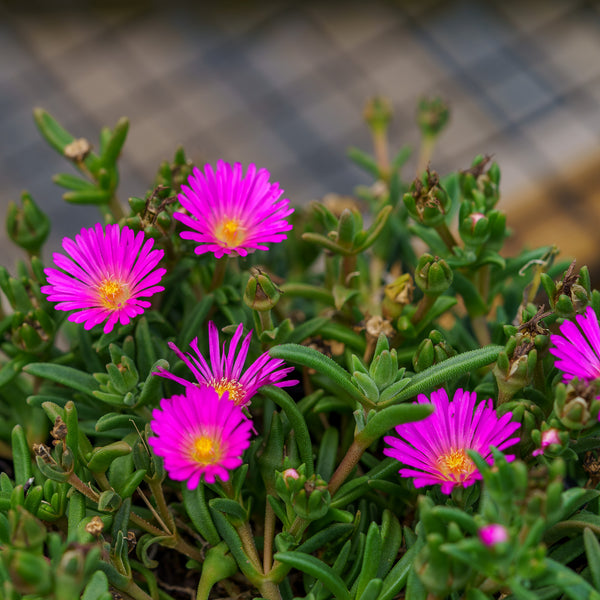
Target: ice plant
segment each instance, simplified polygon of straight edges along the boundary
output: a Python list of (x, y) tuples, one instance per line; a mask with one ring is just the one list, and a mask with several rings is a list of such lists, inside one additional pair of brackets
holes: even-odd
[[(243, 324), (239, 324), (230, 343), (228, 352), (224, 344), (221, 352), (217, 327), (211, 320), (209, 324), (209, 347), (210, 365), (203, 356), (198, 347), (198, 338), (193, 339), (190, 346), (193, 352), (184, 353), (170, 341), (169, 346), (194, 374), (198, 383), (212, 387), (221, 395), (228, 391), (229, 397), (238, 406), (246, 406), (260, 387), (269, 384), (281, 387), (297, 385), (298, 380), (285, 380), (286, 375), (293, 371), (293, 367), (282, 368), (284, 360), (271, 358), (266, 351), (244, 371), (244, 366), (251, 341), (252, 331), (245, 337), (238, 352), (237, 347), (243, 333)], [(186, 386), (194, 384), (161, 368), (155, 374), (178, 382)]]
[[(395, 458), (409, 467), (400, 469), (400, 476), (413, 478), (415, 487), (419, 488), (426, 485), (441, 484), (442, 493), (449, 494), (456, 485), (469, 486), (482, 477), (466, 451), (475, 450), (491, 465), (492, 461), (490, 445), (502, 450), (518, 442), (520, 438), (510, 437), (519, 427), (519, 423), (511, 421), (512, 413), (508, 412), (498, 418), (490, 400), (480, 402), (476, 407), (476, 393), (459, 389), (455, 392), (453, 401), (449, 401), (446, 391), (442, 388), (431, 393), (431, 401), (436, 411), (421, 421), (403, 424), (396, 427), (396, 432), (401, 437), (387, 436), (383, 440), (391, 446), (384, 449), (384, 454)], [(420, 404), (429, 403), (429, 399), (421, 393), (417, 398)], [(515, 456), (507, 456), (508, 461)]]
[(186, 395), (178, 395), (162, 400), (159, 409), (153, 409), (151, 427), (157, 437), (149, 437), (148, 441), (155, 454), (164, 458), (164, 466), (171, 479), (179, 481), (187, 481), (188, 489), (195, 489), (201, 479), (208, 483), (214, 483), (217, 477), (223, 481), (229, 480), (229, 471), (242, 465), (242, 454), (248, 446), (253, 424), (243, 413), (241, 409), (225, 393), (221, 396), (212, 388), (204, 386), (200, 387), (191, 386), (186, 389)]
[(576, 377), (587, 382), (600, 377), (600, 329), (597, 316), (592, 307), (587, 307), (585, 315), (576, 315), (577, 325), (571, 321), (564, 321), (560, 326), (560, 334), (550, 335), (552, 345), (550, 351), (556, 358), (555, 365), (563, 374), (563, 379), (567, 382)]
[(166, 272), (164, 268), (155, 268), (164, 254), (164, 250), (152, 250), (153, 239), (146, 239), (141, 231), (136, 234), (128, 227), (121, 228), (118, 224), (104, 226), (97, 224), (92, 228), (82, 230), (74, 239), (64, 238), (62, 245), (67, 254), (54, 253), (53, 257), (56, 268), (46, 268), (47, 284), (40, 289), (53, 302), (58, 302), (55, 309), (65, 311), (76, 310), (67, 319), (77, 323), (85, 323), (85, 329), (89, 329), (105, 321), (104, 332), (109, 333), (118, 321), (123, 325), (152, 305), (149, 301), (139, 299), (149, 297), (165, 288), (158, 285)]
[(285, 233), (293, 228), (286, 218), (294, 212), (287, 199), (279, 200), (283, 192), (277, 183), (269, 183), (269, 172), (265, 169), (257, 169), (253, 163), (249, 165), (245, 175), (240, 163), (232, 165), (219, 160), (215, 171), (208, 163), (204, 168), (204, 174), (196, 167), (188, 179), (189, 186), (183, 184), (178, 199), (182, 206), (189, 214), (177, 211), (173, 216), (189, 229), (181, 233), (181, 237), (198, 243), (195, 249), (196, 254), (213, 252), (217, 258), (234, 253), (244, 256), (256, 250), (269, 250), (265, 243), (282, 241), (287, 238)]

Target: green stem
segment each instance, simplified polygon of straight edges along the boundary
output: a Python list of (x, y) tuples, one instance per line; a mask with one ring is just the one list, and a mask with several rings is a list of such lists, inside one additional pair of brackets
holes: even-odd
[[(251, 528), (249, 522), (245, 522), (240, 524), (234, 525), (242, 543), (243, 550), (257, 572), (262, 572), (262, 567)], [(237, 501), (233, 487), (230, 481), (222, 481), (221, 485), (227, 496), (231, 499)]]
[(267, 500), (265, 510), (264, 534), (263, 555), (263, 571), (266, 576), (269, 573), (272, 567), (273, 545), (275, 530), (275, 513), (270, 503)]
[(176, 530), (175, 522), (166, 502), (163, 491), (163, 488), (160, 482), (155, 479), (151, 479), (148, 484), (155, 500), (160, 515), (169, 530), (175, 534)]
[(486, 317), (483, 315), (478, 315), (471, 318), (471, 324), (476, 338), (480, 345), (483, 347), (491, 344), (491, 338)]
[(118, 221), (125, 216), (122, 206), (115, 194), (113, 194), (110, 199), (108, 204), (110, 209), (111, 213), (115, 219), (115, 221)]
[(271, 331), (274, 327), (272, 317), (271, 310), (264, 311), (257, 311), (260, 324), (261, 328), (261, 331), (256, 333), (260, 334), (265, 331)]
[(224, 280), (228, 262), (228, 256), (224, 256), (221, 258), (216, 260), (214, 272), (209, 291), (212, 291), (221, 286)]
[(378, 128), (373, 131), (373, 142), (376, 161), (381, 173), (382, 178), (386, 181), (388, 181), (390, 176), (390, 166), (387, 133), (385, 128)]
[(453, 248), (459, 245), (450, 231), (446, 223), (442, 221), (442, 223), (436, 226), (435, 229), (448, 249), (453, 253)]
[(263, 580), (263, 582), (258, 584), (259, 591), (262, 595), (262, 597), (268, 600), (281, 600), (281, 595), (279, 591), (278, 585), (272, 581), (268, 580)]
[(414, 325), (418, 324), (433, 305), (437, 297), (430, 294), (424, 294), (420, 300), (417, 306), (416, 310), (411, 319), (411, 321)]
[(338, 466), (330, 480), (328, 485), (328, 489), (332, 497), (343, 483), (353, 469), (358, 463), (362, 455), (366, 449), (365, 442), (360, 442), (355, 439), (349, 448), (346, 454)]
[(431, 160), (435, 146), (436, 136), (429, 136), (425, 135), (422, 139), (419, 155), (416, 172), (418, 178), (419, 176), (426, 170)]
[(134, 580), (130, 580), (127, 585), (124, 589), (120, 589), (119, 591), (123, 592), (135, 600), (153, 600), (153, 598), (145, 592), (132, 581)]

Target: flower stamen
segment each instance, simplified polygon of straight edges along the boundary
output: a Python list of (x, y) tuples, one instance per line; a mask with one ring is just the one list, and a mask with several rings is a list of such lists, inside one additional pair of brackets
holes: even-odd
[(100, 302), (102, 306), (108, 309), (114, 310), (122, 307), (129, 297), (128, 290), (128, 286), (125, 284), (113, 279), (106, 279), (101, 282), (98, 288)]
[(442, 473), (456, 478), (460, 480), (474, 472), (474, 465), (463, 449), (457, 450), (454, 449), (446, 454), (440, 456), (437, 460), (438, 465)]
[(218, 240), (222, 242), (228, 246), (233, 247), (243, 242), (244, 230), (239, 221), (234, 219), (224, 219), (216, 229), (215, 234)]
[(199, 436), (194, 441), (191, 455), (192, 455), (193, 460), (203, 465), (210, 465), (218, 463), (220, 461), (222, 452), (220, 446), (216, 440), (206, 436)]
[(229, 399), (239, 406), (244, 404), (244, 400), (246, 395), (243, 385), (239, 381), (223, 377), (220, 380), (214, 379), (209, 382), (209, 386), (213, 387), (220, 397), (227, 391), (229, 394)]

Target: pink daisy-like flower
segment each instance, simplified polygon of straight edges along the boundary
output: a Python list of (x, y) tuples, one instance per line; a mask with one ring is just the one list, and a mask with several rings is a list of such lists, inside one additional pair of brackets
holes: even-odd
[(57, 268), (45, 268), (48, 285), (42, 286), (41, 291), (48, 296), (49, 301), (58, 302), (55, 308), (63, 311), (78, 310), (67, 317), (71, 321), (85, 324), (85, 330), (105, 321), (104, 332), (109, 333), (118, 321), (123, 325), (129, 323), (132, 318), (143, 313), (152, 303), (140, 299), (164, 290), (162, 286), (157, 285), (166, 272), (164, 268), (154, 269), (164, 255), (164, 250), (152, 250), (153, 239), (144, 240), (144, 232), (136, 233), (128, 227), (121, 228), (117, 225), (106, 225), (106, 232), (100, 223), (93, 228), (83, 229), (74, 239), (64, 238), (62, 245), (67, 254), (54, 253), (53, 258)]
[(550, 353), (556, 357), (555, 366), (563, 372), (563, 378), (566, 383), (575, 377), (585, 381), (590, 381), (600, 377), (600, 329), (597, 316), (592, 307), (587, 307), (585, 315), (576, 315), (577, 325), (570, 321), (564, 321), (560, 326), (561, 335), (556, 334), (549, 337), (553, 345), (550, 349)]
[(241, 466), (243, 452), (249, 447), (252, 428), (252, 423), (227, 395), (219, 396), (214, 389), (204, 386), (200, 388), (194, 386), (186, 388), (186, 395), (176, 396), (161, 401), (160, 409), (154, 409), (152, 415), (151, 428), (158, 437), (149, 437), (148, 441), (155, 454), (164, 458), (164, 466), (172, 480), (187, 481), (188, 489), (195, 489), (201, 479), (208, 483), (214, 483), (216, 476), (223, 481), (229, 480), (229, 471)]
[[(402, 477), (413, 477), (415, 487), (419, 488), (428, 485), (441, 484), (441, 492), (450, 494), (455, 485), (469, 486), (482, 477), (465, 450), (475, 450), (490, 464), (494, 463), (489, 446), (502, 450), (518, 442), (519, 438), (510, 436), (520, 427), (519, 423), (511, 421), (512, 413), (508, 412), (498, 419), (491, 400), (483, 401), (476, 406), (476, 393), (457, 389), (451, 403), (445, 390), (442, 388), (431, 393), (431, 401), (436, 411), (419, 422), (401, 424), (395, 428), (401, 439), (394, 436), (386, 436), (383, 440), (391, 446), (382, 452), (413, 468), (402, 468), (399, 472)], [(418, 404), (429, 404), (429, 399), (421, 393), (418, 397)], [(513, 460), (515, 456), (506, 456), (507, 460)]]
[(285, 233), (293, 228), (286, 218), (294, 212), (287, 199), (279, 200), (283, 192), (277, 183), (269, 183), (269, 172), (265, 169), (257, 169), (254, 164), (250, 164), (245, 175), (240, 163), (232, 165), (219, 160), (215, 171), (210, 164), (205, 165), (203, 173), (195, 167), (188, 180), (189, 186), (181, 185), (182, 192), (178, 197), (181, 204), (190, 214), (175, 212), (174, 217), (190, 229), (181, 233), (181, 237), (200, 243), (195, 249), (196, 255), (212, 251), (217, 258), (234, 253), (244, 256), (256, 250), (268, 250), (267, 242), (280, 242), (287, 238)]
[[(197, 337), (189, 344), (194, 353), (184, 353), (170, 341), (169, 346), (194, 374), (198, 383), (212, 387), (221, 395), (225, 392), (229, 392), (229, 397), (235, 404), (243, 407), (249, 404), (251, 399), (260, 387), (270, 384), (280, 387), (286, 387), (296, 385), (298, 380), (284, 380), (285, 376), (292, 371), (293, 367), (280, 368), (284, 364), (284, 360), (271, 358), (266, 351), (244, 371), (243, 371), (251, 340), (252, 331), (245, 337), (236, 357), (237, 347), (243, 332), (243, 324), (239, 324), (232, 339), (227, 353), (224, 343), (221, 353), (217, 328), (213, 322), (209, 322), (209, 344), (210, 366), (199, 350)], [(186, 386), (194, 384), (163, 369), (161, 369), (153, 374), (171, 379)]]

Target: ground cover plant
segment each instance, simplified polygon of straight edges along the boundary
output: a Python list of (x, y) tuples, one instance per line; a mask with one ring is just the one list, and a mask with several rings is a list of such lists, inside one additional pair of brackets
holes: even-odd
[(8, 208), (7, 233), (23, 253), (13, 272), (0, 267), (0, 466), (0, 597), (9, 600), (237, 598), (371, 600), (598, 599), (600, 586), (600, 436), (600, 293), (592, 288), (588, 268), (561, 260), (554, 245), (509, 256), (502, 249), (509, 232), (500, 201), (500, 168), (489, 155), (478, 156), (460, 172), (435, 173), (432, 151), (449, 113), (440, 99), (422, 101), (417, 116), (422, 136), (416, 179), (407, 174), (408, 147), (391, 153), (387, 132), (392, 110), (381, 97), (369, 101), (364, 117), (372, 133), (374, 154), (353, 147), (348, 156), (372, 177), (372, 185), (359, 187), (354, 198), (331, 195), (306, 207), (293, 206), (263, 165), (218, 163), (194, 166), (178, 148), (172, 162), (163, 162), (148, 190), (122, 204), (118, 198), (118, 160), (130, 126), (126, 118), (100, 132), (96, 152), (88, 140), (75, 138), (41, 108), (33, 112), (40, 133), (70, 164), (70, 171), (54, 176), (68, 203), (97, 205), (100, 215), (51, 256), (42, 252), (51, 225), (42, 205), (26, 193)]

